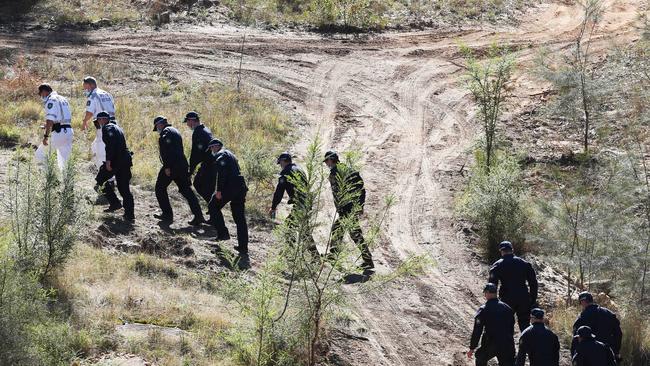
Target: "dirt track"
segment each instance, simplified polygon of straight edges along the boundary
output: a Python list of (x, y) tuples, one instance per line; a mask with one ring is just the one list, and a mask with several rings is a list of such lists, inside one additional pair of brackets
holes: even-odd
[[(348, 340), (336, 345), (340, 355), (353, 365), (464, 365), (473, 312), (480, 303), (479, 291), (485, 277), (485, 266), (472, 253), (453, 218), (454, 192), (460, 190), (461, 171), (466, 162), (465, 152), (478, 133), (471, 121), (472, 102), (459, 81), (463, 71), (456, 42), (461, 41), (475, 48), (485, 47), (495, 40), (521, 46), (518, 56), (525, 70), (541, 45), (556, 50), (566, 48), (579, 23), (579, 7), (551, 4), (542, 6), (518, 29), (477, 29), (386, 34), (357, 40), (324, 38), (315, 35), (270, 33), (226, 27), (194, 28), (184, 30), (123, 32), (100, 31), (84, 35), (71, 44), (63, 35), (47, 45), (49, 52), (58, 57), (78, 56), (81, 51), (98, 55), (101, 50), (114, 61), (139, 63), (147, 67), (162, 69), (180, 79), (185, 77), (218, 80), (231, 83), (239, 62), (238, 52), (243, 32), (247, 33), (243, 63), (243, 83), (292, 109), (308, 134), (322, 133), (327, 145), (343, 150), (354, 147), (364, 152), (365, 168), (363, 172), (370, 193), (369, 211), (378, 208), (384, 195), (394, 194), (398, 200), (389, 217), (385, 238), (375, 251), (380, 271), (387, 272), (399, 260), (411, 254), (430, 254), (438, 264), (419, 279), (404, 281), (386, 294), (369, 298), (357, 298), (356, 305), (361, 322), (351, 328), (367, 328), (366, 340)], [(600, 37), (604, 46), (612, 39), (629, 40), (634, 37), (632, 23), (640, 6), (637, 0), (609, 1)], [(513, 93), (524, 100), (543, 89), (521, 73), (516, 76)], [(0, 33), (0, 41), (34, 49), (44, 46), (43, 37), (28, 34), (17, 38)], [(304, 152), (305, 144), (300, 143), (295, 150)]]

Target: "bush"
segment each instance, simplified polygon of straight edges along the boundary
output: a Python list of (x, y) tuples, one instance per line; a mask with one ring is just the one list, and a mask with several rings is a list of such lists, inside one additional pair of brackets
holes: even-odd
[(650, 323), (647, 319), (647, 316), (643, 315), (638, 309), (630, 309), (621, 320), (621, 326), (623, 334), (623, 340), (621, 350), (624, 360), (622, 366), (645, 365), (650, 365)]
[(41, 281), (47, 278), (55, 268), (64, 263), (77, 239), (80, 230), (83, 204), (79, 190), (76, 186), (76, 160), (74, 153), (60, 177), (55, 154), (51, 154), (43, 169), (38, 169), (31, 159), (32, 154), (29, 150), (30, 157), (24, 162), (25, 157), (19, 155), (14, 159), (9, 176), (9, 191), (5, 200), (7, 211), (10, 216), (12, 239), (14, 243), (11, 254), (16, 259), (16, 263), (25, 271), (34, 275)]
[(472, 167), (470, 180), (466, 190), (460, 200), (459, 205), (460, 214), (476, 225), (480, 236), (483, 249), (488, 258), (496, 260), (498, 256), (497, 246), (501, 241), (506, 240), (517, 242), (523, 241), (524, 236), (523, 228), (528, 219), (524, 207), (525, 188), (522, 182), (522, 175), (521, 170), (516, 161), (510, 156), (497, 156), (488, 174), (483, 165), (483, 160), (479, 157), (476, 164)]

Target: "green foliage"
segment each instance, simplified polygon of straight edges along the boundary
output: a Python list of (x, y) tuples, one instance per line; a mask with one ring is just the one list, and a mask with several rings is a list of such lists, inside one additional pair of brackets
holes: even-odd
[[(295, 185), (297, 199), (284, 223), (276, 228), (277, 246), (266, 257), (263, 265), (254, 277), (245, 272), (228, 273), (223, 281), (226, 297), (237, 306), (237, 311), (250, 321), (228, 331), (225, 337), (233, 347), (236, 359), (246, 365), (314, 365), (319, 363), (322, 350), (326, 348), (328, 326), (338, 310), (346, 308), (346, 300), (351, 293), (343, 286), (350, 276), (360, 277), (365, 283), (359, 287), (360, 292), (376, 293), (385, 289), (387, 284), (397, 278), (418, 273), (428, 262), (421, 257), (410, 257), (392, 273), (381, 276), (362, 275), (355, 264), (360, 258), (358, 249), (346, 242), (340, 244), (338, 253), (328, 255), (326, 261), (309, 250), (317, 243), (325, 253), (329, 252), (334, 232), (330, 229), (325, 239), (312, 241), (313, 233), (322, 223), (318, 215), (322, 208), (321, 198), (328, 178), (322, 168), (320, 145), (316, 140), (310, 145), (304, 165), (305, 176), (301, 178), (293, 177), (291, 182)], [(358, 154), (346, 154), (340, 168), (341, 202), (352, 202), (357, 192), (351, 188), (346, 171), (358, 168)], [(377, 242), (382, 222), (393, 200), (387, 197), (386, 204), (377, 216), (370, 220), (370, 229), (366, 231), (365, 240), (372, 247)], [(342, 222), (343, 229), (349, 229), (357, 223), (347, 219)]]
[(461, 46), (461, 51), (465, 56), (467, 64), (467, 86), (479, 108), (479, 122), (483, 130), (483, 137), (482, 146), (484, 150), (485, 162), (484, 166), (488, 173), (492, 167), (494, 156), (498, 147), (497, 142), (498, 121), (502, 112), (502, 106), (506, 98), (506, 88), (511, 76), (514, 66), (514, 58), (496, 44), (492, 44), (487, 52), (487, 60), (483, 61), (478, 60), (472, 50), (466, 46)]
[(526, 188), (522, 183), (522, 171), (513, 157), (497, 155), (489, 174), (484, 167), (485, 161), (478, 152), (477, 163), (471, 168), (471, 176), (467, 187), (459, 202), (458, 208), (459, 213), (477, 226), (484, 252), (489, 259), (496, 259), (498, 255), (497, 244), (504, 240), (509, 240), (518, 243), (523, 242), (524, 236), (524, 227), (527, 221), (527, 213), (525, 207)]
[(15, 252), (11, 253), (16, 259), (16, 263), (25, 270), (32, 273), (41, 280), (46, 279), (53, 270), (64, 263), (77, 239), (80, 228), (80, 220), (83, 214), (83, 202), (80, 198), (80, 193), (76, 185), (76, 158), (73, 154), (61, 176), (56, 161), (56, 154), (50, 154), (47, 163), (39, 170), (30, 159), (25, 163), (20, 156), (14, 159), (9, 176), (9, 192), (5, 201), (11, 220), (12, 238), (15, 243)]
[(646, 365), (650, 364), (650, 324), (645, 315), (640, 312), (638, 308), (634, 308), (627, 311), (621, 322), (621, 328), (623, 333), (623, 337), (621, 349), (621, 354), (625, 356), (622, 366)]
[(10, 192), (4, 198), (10, 218), (9, 230), (2, 230), (0, 236), (0, 365), (66, 365), (79, 353), (89, 349), (85, 335), (74, 330), (55, 313), (48, 312), (48, 304), (55, 298), (56, 292), (40, 285), (58, 268), (64, 263), (76, 239), (76, 233), (79, 226), (79, 200), (74, 191), (76, 172), (73, 158), (60, 181), (56, 162), (51, 158), (41, 172), (29, 161), (25, 163), (19, 153), (14, 161), (7, 184)]

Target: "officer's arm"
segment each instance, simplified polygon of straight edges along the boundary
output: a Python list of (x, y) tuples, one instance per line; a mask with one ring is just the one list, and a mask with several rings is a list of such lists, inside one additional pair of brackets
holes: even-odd
[(163, 131), (160, 136), (159, 141), (159, 147), (162, 164), (164, 169), (170, 168), (172, 163), (170, 160), (171, 138), (167, 131)]
[(571, 355), (576, 355), (576, 352), (579, 341), (577, 336), (574, 336), (572, 340), (572, 341), (570, 349)]
[(537, 280), (535, 271), (531, 264), (529, 262), (528, 267), (529, 265), (527, 276), (527, 280), (529, 288), (531, 299), (531, 300), (533, 304), (537, 302), (538, 292), (538, 282)]
[(105, 143), (106, 161), (108, 161), (113, 162), (115, 157), (115, 145), (113, 142), (114, 137), (110, 131), (110, 129), (103, 128), (102, 131), (102, 141)]
[(607, 364), (609, 366), (616, 366), (616, 358), (614, 354), (614, 350), (613, 352), (612, 349), (608, 347), (604, 347), (607, 348), (607, 359), (608, 357)]
[(282, 200), (283, 197), (286, 190), (287, 181), (287, 177), (281, 175), (278, 181), (273, 197), (271, 209), (275, 210)]
[(492, 283), (498, 286), (499, 284), (499, 278), (497, 272), (497, 265), (495, 264), (490, 268), (489, 273), (488, 283)]
[(612, 324), (613, 340), (613, 344), (611, 345), (612, 349), (616, 355), (620, 354), (621, 345), (622, 341), (622, 333), (620, 325), (620, 322), (616, 315), (612, 313), (610, 313), (612, 317)]
[(192, 147), (191, 151), (189, 164), (190, 164), (189, 170), (190, 174), (193, 174), (196, 168), (201, 161), (201, 157), (203, 153), (203, 151), (207, 145), (207, 143), (204, 144), (203, 140), (198, 136), (198, 132), (194, 132), (192, 136)]
[(216, 191), (220, 192), (224, 192), (223, 191), (225, 187), (226, 176), (226, 172), (225, 165), (221, 164), (226, 161), (224, 161), (224, 155), (220, 155), (215, 162), (215, 164), (217, 172), (217, 178)]
[(472, 333), (470, 343), (470, 349), (473, 350), (477, 348), (479, 343), (480, 338), (482, 334), (484, 325), (483, 324), (482, 317), (481, 315), (482, 309), (479, 309), (476, 315), (475, 314), (475, 319)]
[(87, 128), (88, 122), (88, 121), (92, 119), (94, 115), (93, 113), (94, 107), (94, 103), (93, 99), (88, 99), (86, 103), (86, 111), (83, 120), (83, 129)]
[(584, 366), (583, 359), (582, 361), (582, 356), (578, 354), (574, 354), (572, 357), (572, 365), (575, 366)]
[(528, 351), (528, 349), (527, 342), (525, 341), (525, 337), (521, 336), (519, 340), (519, 348), (516, 359), (515, 366), (524, 366), (525, 364), (526, 358)]
[(560, 344), (557, 336), (554, 336), (553, 341), (554, 342), (553, 347), (553, 353), (551, 358), (553, 361), (554, 362), (553, 365), (559, 365)]

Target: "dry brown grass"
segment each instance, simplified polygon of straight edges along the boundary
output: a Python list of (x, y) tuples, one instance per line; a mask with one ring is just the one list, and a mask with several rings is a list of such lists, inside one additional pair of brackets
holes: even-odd
[[(172, 263), (162, 259), (142, 254), (116, 254), (81, 244), (75, 251), (66, 267), (58, 276), (56, 285), (71, 309), (73, 322), (91, 335), (94, 351), (100, 352), (105, 348), (138, 354), (149, 360), (171, 365), (187, 361), (197, 365), (220, 364), (227, 362), (223, 355), (215, 352), (215, 343), (223, 347), (218, 333), (229, 326), (227, 309), (218, 295), (204, 289), (196, 274), (178, 268)], [(180, 345), (181, 339), (172, 340), (164, 338), (144, 341), (140, 338), (123, 339), (116, 332), (116, 327), (124, 323), (140, 323), (179, 328), (186, 331), (188, 335), (184, 345)], [(171, 270), (177, 276), (169, 276)], [(143, 267), (151, 269), (145, 273)]]

